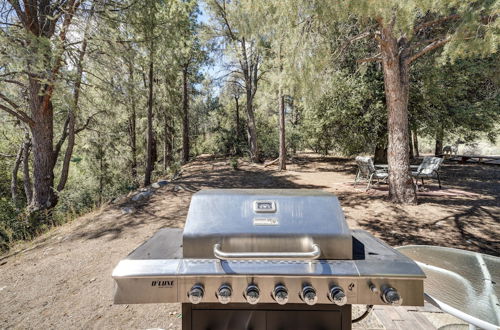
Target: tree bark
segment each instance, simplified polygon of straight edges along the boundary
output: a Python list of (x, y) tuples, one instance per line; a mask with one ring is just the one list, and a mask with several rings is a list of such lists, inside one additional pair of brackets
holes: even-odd
[(255, 94), (257, 86), (257, 80), (255, 76), (258, 64), (256, 61), (250, 58), (246, 48), (247, 46), (244, 37), (240, 42), (242, 54), (242, 70), (245, 82), (246, 100), (247, 126), (247, 135), (251, 161), (255, 163), (261, 162), (257, 142), (257, 136), (253, 103), (253, 98)]
[(387, 147), (381, 147), (380, 145), (376, 145), (374, 155), (374, 163), (377, 164), (387, 164), (387, 155), (388, 151)]
[(247, 115), (247, 132), (248, 142), (250, 150), (251, 161), (255, 163), (260, 162), (260, 158), (257, 143), (257, 137), (255, 120), (253, 108), (253, 98), (252, 93), (248, 88), (246, 93), (247, 99), (246, 109)]
[(241, 147), (240, 149), (241, 134), (240, 118), (239, 109), (239, 97), (236, 95), (234, 95), (235, 103), (235, 120), (236, 130), (235, 134), (236, 138), (235, 155), (241, 155)]
[(435, 148), (435, 156), (439, 156), (443, 154), (443, 144), (444, 134), (444, 130), (442, 126), (440, 126), (437, 131), (436, 133)]
[(165, 109), (164, 122), (164, 140), (163, 167), (165, 172), (171, 164), (172, 160), (173, 144), (172, 142), (173, 132), (172, 133), (173, 128), (170, 122), (171, 120), (170, 116)]
[[(392, 202), (400, 203), (415, 204), (417, 201), (415, 187), (410, 172), (409, 160), (408, 111), (409, 76), (408, 65), (405, 60), (404, 45), (400, 45), (393, 35), (392, 27), (386, 26), (381, 26), (381, 36), (379, 42), (382, 58), (386, 99), (388, 110), (388, 159), (389, 181), (389, 197)], [(403, 48), (403, 52), (399, 51)]]
[[(53, 170), (55, 165), (56, 155), (53, 149), (53, 139), (54, 135), (53, 126), (53, 111), (52, 102), (50, 101), (44, 104), (37, 103), (31, 107), (36, 109), (33, 113), (33, 118), (36, 124), (31, 127), (33, 150), (33, 166), (34, 188), (33, 199), (30, 208), (33, 211), (52, 208), (57, 204), (57, 196), (54, 191), (54, 174)], [(36, 88), (34, 90), (41, 90)]]
[(418, 142), (418, 138), (417, 129), (414, 129), (413, 132), (413, 144), (415, 157), (420, 157), (419, 152)]
[(29, 158), (31, 147), (31, 138), (27, 130), (25, 133), (25, 140), (23, 144), (23, 182), (26, 199), (28, 205), (31, 203), (33, 195), (32, 185), (31, 181), (29, 163)]
[(413, 131), (409, 130), (409, 137), (408, 141), (409, 145), (409, 155), (410, 159), (414, 159), (415, 158), (414, 153), (413, 141), (412, 136), (412, 132)]
[(132, 178), (135, 180), (137, 176), (137, 147), (136, 128), (137, 122), (136, 107), (136, 101), (135, 92), (133, 88), (134, 84), (134, 67), (131, 59), (128, 63), (129, 68), (129, 73), (128, 90), (130, 105), (130, 112), (128, 120), (128, 128), (130, 148), (130, 169)]
[(103, 200), (104, 184), (105, 168), (104, 163), (105, 151), (102, 144), (99, 144), (97, 148), (98, 148), (99, 160), (99, 205), (102, 205)]
[(183, 90), (182, 97), (183, 95), (182, 108), (182, 124), (183, 128), (182, 137), (183, 144), (182, 145), (182, 162), (186, 164), (189, 160), (190, 152), (189, 127), (189, 106), (188, 83), (188, 65), (185, 65), (182, 71), (183, 83)]
[(11, 196), (12, 202), (15, 206), (17, 204), (18, 186), (18, 172), (23, 156), (24, 146), (24, 142), (19, 149), (19, 150), (16, 157), (12, 171), (11, 184)]
[(151, 184), (151, 179), (153, 168), (153, 155), (154, 149), (153, 144), (154, 142), (153, 129), (153, 80), (154, 76), (153, 71), (154, 67), (153, 62), (153, 56), (151, 52), (150, 56), (149, 67), (149, 87), (148, 100), (147, 123), (147, 152), (146, 167), (144, 181), (144, 186), (147, 186)]
[(281, 91), (280, 93), (280, 97), (279, 98), (280, 102), (279, 108), (280, 106), (279, 113), (279, 143), (280, 147), (279, 156), (279, 171), (286, 170), (286, 158), (287, 154), (286, 150), (285, 121), (285, 98)]
[(387, 158), (388, 151), (387, 144), (388, 140), (387, 136), (388, 134), (387, 125), (383, 126), (381, 126), (377, 131), (377, 138), (375, 148), (374, 156), (374, 160), (375, 164), (386, 164), (388, 163)]
[(279, 69), (280, 79), (279, 90), (278, 95), (279, 93), (279, 171), (286, 170), (286, 160), (287, 152), (286, 147), (285, 124), (285, 97), (283, 91), (283, 67), (282, 52), (281, 41), (278, 48)]

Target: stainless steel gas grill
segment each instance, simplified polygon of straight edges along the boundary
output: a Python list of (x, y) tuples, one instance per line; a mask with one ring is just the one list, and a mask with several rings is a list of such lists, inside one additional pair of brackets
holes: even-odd
[(118, 304), (181, 302), (183, 307), (183, 329), (351, 329), (351, 304), (423, 306), (423, 282), (425, 275), (413, 261), (364, 231), (349, 230), (338, 200), (334, 195), (320, 191), (304, 190), (205, 190), (193, 195), (183, 234), (177, 229), (162, 229), (118, 264), (113, 272), (116, 287), (114, 301)]

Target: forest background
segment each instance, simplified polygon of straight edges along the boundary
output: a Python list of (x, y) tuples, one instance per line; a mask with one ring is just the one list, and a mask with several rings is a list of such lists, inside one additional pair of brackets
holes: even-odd
[(175, 0), (32, 0), (28, 1), (0, 0), (0, 249), (5, 250), (16, 240), (29, 239), (55, 225), (89, 211), (118, 196), (179, 172), (182, 165), (202, 152), (231, 158), (235, 168), (239, 157), (254, 162), (278, 159), (280, 170), (286, 170), (286, 161), (302, 150), (349, 156), (361, 154), (373, 155), (376, 162), (390, 163), (390, 198), (397, 203), (416, 203), (415, 187), (408, 183), (408, 162), (423, 153), (442, 154), (444, 145), (461, 145), (462, 152), (500, 154), (497, 138), (500, 118), (499, 91), (499, 1), (488, 0), (468, 1), (440, 0), (331, 2), (294, 0), (277, 1)]

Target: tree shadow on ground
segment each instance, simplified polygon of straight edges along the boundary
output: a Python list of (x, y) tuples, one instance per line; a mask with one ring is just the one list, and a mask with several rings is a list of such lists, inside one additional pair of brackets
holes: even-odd
[[(212, 162), (207, 164), (205, 159), (192, 162), (186, 166), (184, 174), (178, 179), (172, 182), (166, 187), (157, 190), (149, 200), (138, 203), (134, 203), (130, 200), (117, 206), (110, 207), (100, 214), (96, 215), (92, 220), (81, 223), (74, 231), (75, 233), (71, 235), (71, 239), (96, 239), (104, 237), (110, 240), (122, 238), (123, 234), (143, 226), (174, 227), (182, 227), (186, 217), (190, 199), (192, 194), (202, 189), (227, 188), (254, 189), (259, 188), (288, 189), (322, 189), (326, 186), (297, 184), (293, 181), (294, 175), (280, 176), (272, 175), (276, 171), (264, 169), (260, 166), (247, 166), (238, 170), (234, 170), (224, 161), (217, 162), (218, 158), (213, 158)], [(126, 207), (133, 207), (135, 212), (131, 214), (124, 214), (120, 211)]]
[[(435, 217), (427, 214), (425, 218), (420, 218), (403, 207), (386, 202), (386, 193), (371, 194), (344, 184), (336, 192), (346, 213), (356, 212), (354, 221), (362, 228), (369, 231), (394, 246), (412, 244), (427, 244), (457, 247), (496, 255), (500, 254), (497, 229), (499, 224), (498, 207), (499, 173), (497, 167), (482, 165), (456, 165), (444, 164), (443, 169), (443, 185), (447, 188), (460, 189), (478, 194), (477, 197), (465, 196), (420, 196), (417, 208), (438, 207), (440, 211)], [(293, 175), (294, 170), (277, 175), (277, 171), (271, 168), (240, 162), (240, 169), (233, 170), (226, 159), (213, 157), (207, 158), (201, 157), (184, 166), (182, 176), (177, 180), (156, 191), (150, 199), (140, 202), (133, 202), (129, 199), (118, 205), (110, 205), (100, 213), (90, 216), (73, 229), (69, 239), (99, 239), (114, 240), (126, 237), (132, 237), (147, 225), (151, 232), (164, 227), (183, 227), (192, 194), (202, 189), (225, 188), (247, 188), (332, 189), (322, 184), (298, 184), (300, 172)], [(308, 156), (301, 162), (301, 169), (308, 172), (318, 172), (318, 166), (332, 172), (339, 172), (345, 178), (352, 177), (354, 181), (355, 169), (351, 160), (331, 157), (312, 158)], [(134, 213), (123, 213), (123, 208), (132, 208)], [(426, 185), (436, 186), (436, 182), (426, 182)], [(373, 204), (378, 204), (379, 209), (372, 209)]]

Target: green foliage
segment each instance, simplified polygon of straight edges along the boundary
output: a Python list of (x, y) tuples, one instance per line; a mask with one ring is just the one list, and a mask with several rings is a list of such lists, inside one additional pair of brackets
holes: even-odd
[(382, 80), (379, 72), (372, 67), (366, 75), (353, 75), (340, 71), (331, 75), (331, 79), (325, 87), (326, 92), (318, 98), (317, 102), (305, 112), (304, 128), (309, 146), (314, 150), (323, 153), (333, 149), (343, 154), (350, 155), (363, 152), (371, 152), (379, 139), (385, 139), (384, 135), (380, 136), (380, 131), (384, 131), (386, 117), (384, 97), (381, 91)]
[[(344, 155), (373, 151), (376, 145), (384, 147), (387, 142), (387, 121), (382, 66), (376, 62), (360, 64), (358, 60), (378, 54), (377, 30), (394, 19), (394, 36), (413, 44), (412, 52), (421, 51), (429, 41), (445, 38), (451, 39), (443, 49), (425, 55), (412, 64), (410, 90), (410, 126), (426, 137), (434, 137), (442, 127), (449, 140), (457, 138), (468, 141), (485, 136), (492, 140), (497, 137), (499, 120), (498, 69), (499, 19), (494, 19), (500, 2), (492, 0), (458, 1), (452, 0), (364, 1), (282, 0), (224, 1), (233, 33), (246, 42), (251, 60), (258, 64), (253, 77), (259, 81), (252, 103), (255, 112), (259, 150), (263, 157), (273, 159), (278, 156), (278, 98), (285, 95), (286, 141), (288, 152), (310, 149), (323, 153), (333, 150)], [(249, 155), (245, 84), (241, 71), (241, 44), (231, 39), (216, 5), (222, 0), (209, 0), (202, 6), (210, 16), (210, 21), (199, 20), (198, 0), (139, 1), (126, 0), (122, 2), (99, 2), (96, 15), (91, 18), (87, 52), (83, 64), (84, 72), (76, 118), (77, 133), (66, 188), (58, 194), (59, 204), (50, 214), (27, 214), (22, 169), (18, 174), (18, 203), (13, 206), (10, 194), (13, 164), (24, 137), (24, 126), (7, 112), (0, 111), (0, 155), (0, 178), (0, 249), (5, 249), (15, 240), (29, 238), (53, 225), (61, 223), (101, 205), (112, 198), (138, 188), (145, 171), (149, 62), (154, 64), (153, 103), (153, 126), (156, 150), (153, 177), (173, 175), (181, 170), (179, 159), (182, 142), (182, 71), (187, 66), (189, 75), (189, 128), (193, 155), (208, 153), (231, 157), (230, 166), (238, 168), (237, 157)], [(3, 26), (0, 36), (0, 91), (31, 116), (26, 100), (28, 77), (23, 72), (28, 61), (41, 80), (46, 80), (47, 62), (53, 61), (55, 54), (63, 54), (62, 69), (55, 82), (53, 95), (55, 144), (59, 141), (73, 100), (78, 56), (91, 2), (83, 1), (65, 43), (57, 38), (35, 37), (20, 29), (12, 14), (2, 17), (9, 25)], [(419, 24), (441, 19), (455, 13), (461, 19), (452, 19), (434, 29), (418, 30)], [(55, 171), (57, 183), (65, 152), (60, 152)], [(216, 61), (216, 67), (208, 67), (207, 63)], [(29, 159), (31, 172), (34, 158)]]
[(449, 141), (461, 140), (465, 142), (471, 141), (484, 137), (488, 138), (492, 143), (497, 138), (498, 134), (497, 126), (500, 121), (500, 101), (498, 85), (498, 54), (484, 58), (469, 58), (442, 65), (433, 63), (433, 59), (419, 63), (413, 70), (413, 82), (410, 97), (410, 121), (425, 135), (434, 137), (440, 129), (444, 129), (444, 133), (449, 136)]
[(238, 170), (238, 158), (234, 157), (232, 157), (230, 161), (231, 168), (234, 170)]

